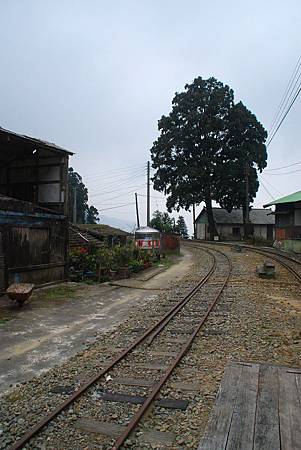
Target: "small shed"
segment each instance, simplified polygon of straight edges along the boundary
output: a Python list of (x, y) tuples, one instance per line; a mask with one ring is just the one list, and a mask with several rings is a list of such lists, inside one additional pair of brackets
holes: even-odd
[[(244, 237), (243, 217), (243, 213), (242, 209), (234, 209), (229, 213), (225, 208), (213, 207), (213, 215), (218, 234), (222, 240), (240, 240)], [(275, 220), (271, 209), (267, 210), (263, 208), (252, 208), (250, 212), (250, 221), (252, 225), (252, 234), (254, 237), (272, 241), (274, 238), (274, 228)], [(208, 219), (206, 208), (204, 208), (198, 216), (195, 222), (197, 239), (202, 239), (206, 240), (210, 238)]]
[(263, 207), (275, 206), (275, 212), (273, 213), (275, 218), (275, 245), (280, 248), (286, 251), (291, 251), (297, 253), (301, 253), (301, 191), (298, 191), (289, 195), (282, 197), (267, 204)]
[(37, 206), (32, 203), (0, 195), (0, 291), (6, 289), (10, 284), (18, 282), (27, 282), (39, 285), (64, 280), (67, 274), (68, 226), (67, 220), (65, 216), (57, 212)]

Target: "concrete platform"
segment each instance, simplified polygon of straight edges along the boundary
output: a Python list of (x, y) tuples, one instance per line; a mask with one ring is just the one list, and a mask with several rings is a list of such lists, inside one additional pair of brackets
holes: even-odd
[(214, 408), (210, 417), (205, 434), (197, 450), (301, 450), (301, 369), (273, 365), (236, 362), (238, 363), (229, 363), (226, 367)]
[[(183, 255), (171, 266), (162, 272), (162, 267), (154, 271), (150, 270), (145, 273), (146, 281), (133, 280), (133, 284), (126, 287), (94, 284), (90, 285), (82, 283), (69, 283), (35, 291), (31, 298), (20, 308), (5, 296), (0, 297), (0, 395), (13, 388), (16, 383), (28, 380), (43, 373), (55, 365), (61, 363), (94, 342), (96, 338), (96, 333), (109, 331), (114, 329), (121, 323), (126, 320), (134, 308), (140, 305), (155, 302), (161, 291), (167, 289), (179, 279), (186, 276), (190, 269), (193, 262), (193, 257), (189, 250), (183, 250)], [(125, 282), (132, 280), (121, 280)], [(141, 272), (140, 277), (144, 277)]]

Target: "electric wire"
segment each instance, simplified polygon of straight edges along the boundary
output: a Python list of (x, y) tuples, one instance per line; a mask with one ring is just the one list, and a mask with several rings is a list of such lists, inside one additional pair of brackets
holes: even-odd
[(134, 202), (130, 203), (128, 203), (120, 205), (107, 208), (100, 209), (97, 211), (101, 212), (99, 211), (104, 211), (114, 209), (121, 208), (127, 206), (133, 205), (136, 203)]
[[(109, 170), (110, 176), (118, 176), (118, 174), (123, 172), (124, 171), (134, 169), (134, 170), (137, 169), (141, 168), (141, 170), (144, 166), (144, 162), (143, 164), (139, 163), (140, 164), (137, 164), (121, 168), (111, 169)], [(83, 174), (82, 177), (84, 178), (95, 177), (103, 175), (105, 175), (108, 173), (108, 169), (105, 170), (88, 174)]]
[(285, 104), (288, 97), (289, 92), (296, 76), (300, 68), (301, 64), (301, 54), (294, 68), (294, 69), (287, 86), (283, 95), (280, 103), (278, 107), (278, 110), (274, 116), (272, 124), (270, 130), (269, 134), (272, 134), (274, 128), (278, 118), (279, 118), (285, 106), (284, 102)]
[(145, 176), (145, 172), (140, 170), (134, 173), (129, 176), (124, 177), (126, 178), (122, 178), (114, 179), (114, 180), (107, 183), (96, 184), (92, 184), (92, 186), (89, 182), (90, 188), (90, 190), (101, 189), (107, 189), (117, 184), (120, 186), (121, 184), (123, 185), (127, 182), (140, 177)]
[(261, 183), (261, 184), (264, 189), (268, 194), (272, 200), (275, 200), (275, 198), (268, 189), (263, 182), (262, 180)]
[(264, 178), (263, 177), (263, 176), (258, 174), (259, 181), (260, 180), (263, 184), (263, 182), (267, 184), (273, 189), (280, 195), (283, 196), (284, 194), (282, 193), (267, 180)]
[[(266, 145), (267, 148), (271, 143), (276, 135), (281, 126), (291, 109), (298, 97), (301, 91), (301, 83), (300, 83), (297, 88), (297, 91), (294, 96), (291, 102), (286, 111), (282, 117), (276, 128), (273, 132), (272, 136), (271, 137), (268, 141)], [(301, 72), (299, 76), (298, 80), (300, 78), (301, 74)]]
[[(118, 192), (121, 190), (119, 189), (115, 189), (107, 192), (94, 193), (89, 196), (91, 197), (95, 197), (111, 193)], [(132, 189), (142, 188), (140, 187), (145, 186), (145, 184), (142, 185), (130, 186), (127, 188)]]
[(296, 165), (301, 164), (301, 161), (297, 161), (299, 162), (295, 162), (291, 164), (275, 168), (268, 169), (264, 169), (266, 174), (267, 171), (268, 172), (272, 171), (276, 171), (291, 167), (295, 166)]

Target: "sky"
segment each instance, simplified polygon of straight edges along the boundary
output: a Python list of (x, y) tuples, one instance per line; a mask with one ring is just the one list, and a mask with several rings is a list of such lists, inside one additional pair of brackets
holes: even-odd
[[(15, 131), (53, 142), (75, 153), (69, 163), (82, 177), (89, 190), (89, 202), (100, 210), (101, 222), (119, 223), (126, 227), (132, 227), (135, 223), (134, 191), (138, 193), (141, 222), (145, 223), (146, 162), (150, 159), (150, 148), (158, 135), (157, 122), (162, 115), (170, 113), (172, 97), (197, 76), (205, 78), (214, 76), (234, 90), (235, 102), (242, 101), (269, 131), (283, 94), (300, 54), (301, 1), (255, 0), (251, 2), (212, 0), (208, 2), (192, 0), (125, 0), (121, 1), (85, 0), (1, 0), (0, 31), (1, 61), (0, 84), (0, 126)], [(300, 149), (301, 131), (300, 126), (301, 100), (300, 96), (269, 147), (268, 167), (263, 173), (261, 186), (253, 206), (259, 207), (275, 198), (300, 190), (301, 164), (279, 171), (270, 170), (301, 161)], [(164, 210), (165, 201), (161, 193), (152, 192), (151, 208)], [(183, 214), (191, 231), (191, 214), (184, 210)]]

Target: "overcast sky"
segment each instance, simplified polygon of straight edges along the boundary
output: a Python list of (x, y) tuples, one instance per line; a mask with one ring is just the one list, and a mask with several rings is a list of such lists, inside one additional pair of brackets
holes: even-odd
[[(8, 129), (51, 141), (76, 153), (69, 163), (82, 175), (90, 193), (90, 200), (99, 210), (134, 202), (134, 191), (145, 194), (145, 165), (150, 156), (149, 150), (157, 136), (157, 119), (171, 110), (171, 101), (175, 92), (183, 90), (185, 84), (198, 76), (207, 77), (214, 76), (234, 89), (236, 102), (242, 100), (268, 130), (290, 77), (300, 55), (301, 1), (226, 1), (126, 0), (120, 1), (84, 0), (1, 0), (0, 31), (1, 59), (0, 86), (0, 126)], [(269, 148), (268, 170), (301, 160), (300, 149), (301, 132), (300, 125), (301, 95)], [(255, 202), (259, 207), (275, 198), (301, 189), (300, 182), (301, 164), (283, 172), (300, 171), (274, 175), (263, 172), (265, 188), (261, 187)], [(129, 224), (135, 223), (134, 204), (104, 211), (100, 214), (117, 218)], [(152, 209), (163, 208), (164, 202), (159, 193), (153, 193)], [(145, 197), (139, 197), (141, 212), (144, 218)], [(184, 216), (190, 221), (190, 214)]]

